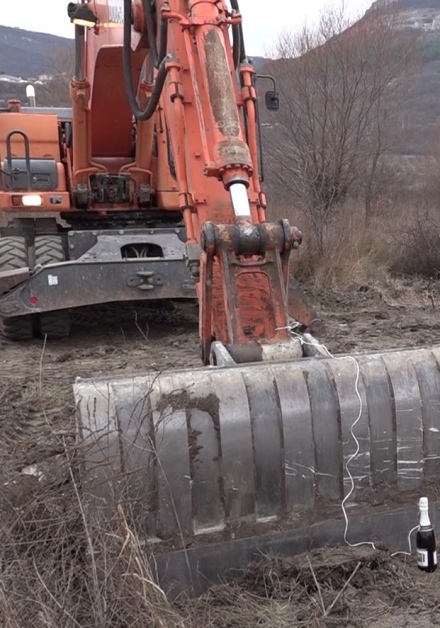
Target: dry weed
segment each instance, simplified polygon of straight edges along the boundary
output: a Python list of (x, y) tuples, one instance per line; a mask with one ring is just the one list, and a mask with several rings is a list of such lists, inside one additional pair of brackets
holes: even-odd
[(340, 211), (326, 230), (324, 242), (324, 253), (320, 254), (319, 250), (315, 245), (313, 227), (303, 219), (299, 219), (304, 237), (304, 242), (298, 253), (293, 256), (292, 263), (292, 270), (295, 276), (305, 281), (315, 290), (324, 289), (351, 290), (357, 287), (384, 281), (393, 258), (393, 254), (387, 243), (381, 226), (374, 222), (367, 226), (360, 208), (354, 204), (348, 202)]
[(334, 215), (324, 234), (323, 252), (318, 248), (313, 226), (300, 211), (279, 208), (270, 219), (276, 219), (284, 215), (303, 232), (304, 240), (299, 250), (292, 255), (292, 272), (300, 280), (304, 281), (314, 290), (327, 290), (350, 291), (362, 286), (381, 286), (386, 287), (392, 277), (397, 276), (436, 278), (440, 277), (440, 223), (437, 218), (438, 209), (427, 209), (422, 199), (416, 199), (412, 205), (399, 201), (389, 205), (386, 212), (376, 215), (367, 225), (362, 206), (353, 201), (347, 201)]
[[(60, 413), (53, 411), (61, 403), (45, 381), (43, 363), (42, 372), (36, 374), (39, 381), (15, 397), (15, 413), (22, 416), (21, 430), (26, 430), (24, 405), (31, 403), (44, 421), (44, 434), (50, 434), (52, 444), (61, 449), (55, 463), (63, 472), (46, 471), (43, 459), (31, 460), (26, 473), (12, 464), (17, 453), (12, 449), (4, 449), (0, 481), (0, 624), (6, 628), (126, 628), (130, 627), (175, 628), (270, 628), (338, 626), (369, 627), (374, 620), (383, 628), (392, 614), (410, 607), (429, 616), (435, 612), (440, 601), (435, 579), (427, 579), (404, 561), (389, 559), (388, 555), (356, 551), (349, 548), (311, 553), (288, 560), (270, 559), (250, 568), (238, 583), (215, 587), (197, 600), (171, 602), (160, 588), (151, 565), (151, 551), (136, 534), (128, 512), (116, 507), (113, 519), (106, 526), (90, 521), (86, 515), (87, 504), (78, 481), (74, 444), (69, 435), (69, 422), (65, 420), (61, 431)], [(61, 413), (68, 412), (68, 406), (62, 405)], [(21, 431), (16, 441), (23, 443)], [(36, 429), (32, 436), (40, 438)]]
[(393, 271), (406, 275), (419, 275), (427, 278), (436, 279), (440, 278), (440, 225), (437, 208), (416, 207), (409, 215), (403, 216), (398, 230), (394, 236), (396, 247), (400, 253), (393, 266)]

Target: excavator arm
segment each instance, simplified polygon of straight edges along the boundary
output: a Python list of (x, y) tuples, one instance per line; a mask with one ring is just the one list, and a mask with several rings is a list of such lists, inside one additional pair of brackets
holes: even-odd
[[(438, 431), (440, 400), (439, 350), (435, 348), (331, 359), (308, 333), (293, 342), (289, 331), (290, 315), (306, 326), (313, 326), (315, 315), (305, 303), (296, 281), (289, 274), (289, 255), (301, 243), (301, 234), (286, 221), (271, 223), (265, 219), (266, 200), (260, 186), (254, 70), (243, 48), (240, 14), (235, 0), (229, 8), (223, 0), (162, 0), (138, 2), (97, 0), (78, 7), (90, 11), (93, 28), (86, 37), (119, 39), (123, 28), (123, 43), (114, 59), (126, 87), (124, 111), (136, 125), (136, 154), (129, 168), (133, 173), (150, 171), (151, 193), (164, 212), (178, 208), (186, 225), (188, 264), (197, 287), (203, 359), (208, 368), (76, 381), (74, 389), (77, 407), (82, 476), (93, 532), (110, 523), (120, 509), (153, 556), (161, 584), (172, 593), (199, 592), (232, 569), (237, 571), (263, 552), (290, 554), (322, 542), (363, 541), (376, 535), (389, 541), (390, 521), (386, 503), (379, 512), (348, 530), (347, 510), (345, 533), (341, 504), (350, 503), (350, 523), (356, 506), (374, 503), (389, 492), (420, 491), (438, 474), (439, 442), (433, 436)], [(95, 71), (89, 105), (92, 120), (105, 120), (100, 105), (112, 99), (113, 89), (96, 99), (99, 72), (106, 71), (100, 55), (113, 55), (105, 45), (86, 57)], [(394, 512), (402, 542), (410, 529)], [(84, 186), (90, 182), (78, 168), (74, 155), (73, 173)], [(107, 166), (95, 151), (92, 158), (100, 166)], [(112, 126), (102, 136), (110, 145)]]
[[(69, 15), (77, 25), (77, 67), (72, 89), (74, 107), (72, 164), (73, 186), (81, 205), (90, 195), (90, 178), (106, 181), (105, 167), (112, 163), (110, 155), (124, 153), (120, 138), (128, 133), (114, 134), (115, 126), (123, 128), (135, 121), (135, 153), (133, 161), (120, 167), (118, 175), (129, 174), (136, 186), (135, 198), (142, 199), (144, 188), (156, 196), (159, 208), (180, 210), (186, 227), (188, 267), (195, 281), (200, 308), (200, 330), (203, 363), (218, 362), (220, 354), (213, 356), (210, 347), (223, 345), (236, 362), (260, 361), (281, 354), (287, 357), (298, 356), (298, 345), (289, 335), (289, 316), (313, 317), (300, 292), (289, 311), (288, 293), (290, 252), (301, 243), (301, 233), (286, 220), (273, 224), (266, 222), (266, 199), (260, 185), (256, 93), (253, 67), (244, 50), (240, 14), (235, 0), (229, 8), (224, 0), (156, 0), (92, 0), (87, 4), (69, 5)], [(84, 33), (84, 22), (93, 27)]]

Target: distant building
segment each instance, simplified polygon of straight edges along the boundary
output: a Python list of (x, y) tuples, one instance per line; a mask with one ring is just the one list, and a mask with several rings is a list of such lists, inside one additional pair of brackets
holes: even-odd
[(26, 79), (22, 79), (21, 77), (12, 76), (4, 74), (0, 74), (0, 82), (3, 82), (17, 84), (27, 83), (28, 82)]

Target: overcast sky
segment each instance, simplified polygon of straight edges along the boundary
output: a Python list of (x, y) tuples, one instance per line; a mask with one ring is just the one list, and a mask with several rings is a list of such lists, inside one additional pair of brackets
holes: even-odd
[[(270, 50), (279, 33), (285, 30), (298, 30), (305, 22), (312, 23), (317, 19), (326, 6), (340, 6), (340, 1), (318, 0), (239, 0), (241, 11), (243, 15), (247, 52), (251, 55), (263, 55)], [(34, 31), (46, 32), (68, 37), (73, 37), (73, 28), (67, 17), (67, 8), (68, 0), (0, 0), (1, 5), (0, 16), (0, 24), (6, 26), (12, 26)], [(345, 0), (344, 3), (348, 17), (357, 17), (361, 14), (372, 4), (372, 0)]]

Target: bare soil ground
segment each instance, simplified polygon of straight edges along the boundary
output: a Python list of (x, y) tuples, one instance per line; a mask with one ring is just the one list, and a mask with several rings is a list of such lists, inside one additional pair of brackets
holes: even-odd
[[(114, 306), (86, 309), (76, 313), (71, 339), (59, 341), (12, 343), (0, 339), (0, 523), (0, 542), (3, 548), (0, 563), (0, 624), (11, 627), (99, 625), (64, 612), (64, 603), (54, 603), (55, 590), (49, 591), (42, 571), (38, 571), (38, 552), (26, 553), (26, 545), (36, 538), (35, 525), (39, 523), (38, 542), (42, 548), (42, 533), (46, 540), (55, 532), (47, 522), (56, 512), (58, 532), (62, 519), (64, 528), (76, 528), (75, 517), (63, 502), (49, 493), (37, 517), (31, 505), (39, 480), (30, 474), (27, 489), (16, 489), (15, 477), (30, 465), (44, 464), (46, 473), (63, 499), (72, 499), (68, 467), (59, 463), (65, 456), (66, 445), (74, 438), (72, 384), (76, 376), (87, 377), (105, 374), (134, 374), (146, 370), (199, 366), (197, 308), (192, 302), (176, 306)], [(183, 623), (168, 623), (163, 626), (223, 627), (280, 626), (415, 627), (440, 626), (440, 599), (439, 574), (428, 575), (418, 571), (412, 559), (391, 558), (387, 552), (362, 549), (341, 548), (321, 551), (283, 561), (268, 560), (251, 568), (238, 584), (217, 587), (201, 598), (176, 609)], [(366, 287), (344, 294), (309, 292), (309, 297), (321, 315), (327, 331), (324, 341), (331, 352), (337, 353), (440, 344), (440, 285), (407, 283), (400, 281), (383, 288)], [(35, 615), (28, 597), (37, 594), (55, 608), (52, 620)], [(25, 575), (27, 567), (35, 567), (33, 579)], [(68, 577), (74, 592), (74, 576)], [(136, 625), (121, 621), (117, 626)], [(63, 519), (65, 511), (72, 520)]]

